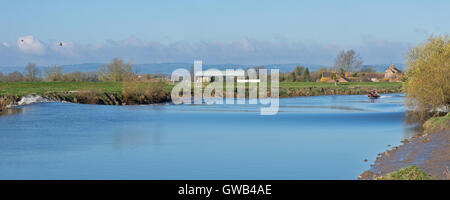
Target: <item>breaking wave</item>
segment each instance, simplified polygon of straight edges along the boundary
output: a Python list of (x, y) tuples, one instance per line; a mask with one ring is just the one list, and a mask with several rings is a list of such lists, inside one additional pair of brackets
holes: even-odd
[(17, 102), (17, 105), (21, 106), (22, 105), (26, 105), (30, 104), (39, 103), (48, 102), (48, 100), (38, 95), (28, 95), (23, 97), (22, 97), (20, 101)]

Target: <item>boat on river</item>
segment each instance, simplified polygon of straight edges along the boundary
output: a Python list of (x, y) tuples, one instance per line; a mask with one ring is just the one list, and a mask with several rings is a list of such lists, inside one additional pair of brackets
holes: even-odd
[(371, 91), (368, 95), (368, 98), (371, 99), (377, 99), (381, 96), (375, 91)]

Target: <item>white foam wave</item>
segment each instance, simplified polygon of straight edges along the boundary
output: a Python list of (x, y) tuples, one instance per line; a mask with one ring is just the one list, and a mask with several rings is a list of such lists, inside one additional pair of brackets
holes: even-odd
[(20, 101), (16, 103), (21, 106), (22, 105), (26, 105), (30, 104), (39, 103), (48, 102), (48, 100), (38, 95), (29, 95), (22, 97)]

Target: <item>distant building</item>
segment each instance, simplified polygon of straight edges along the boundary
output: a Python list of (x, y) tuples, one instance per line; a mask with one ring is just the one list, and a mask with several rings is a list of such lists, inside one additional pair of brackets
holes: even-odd
[(322, 72), (322, 76), (320, 80), (320, 82), (333, 82), (335, 81), (331, 78), (331, 74), (333, 73), (329, 72)]
[[(227, 72), (226, 71), (218, 70), (208, 70), (204, 71), (199, 71), (195, 73), (194, 78), (195, 82), (214, 82), (216, 77), (223, 77), (223, 81), (225, 82), (226, 81), (226, 77), (225, 76)], [(227, 75), (235, 77), (243, 77), (245, 76), (245, 72), (242, 70), (230, 70)], [(259, 83), (259, 79), (254, 79), (256, 80), (251, 79), (253, 80), (246, 80), (249, 82), (254, 82), (258, 81)]]
[(372, 72), (374, 73), (362, 73), (361, 78), (362, 76), (362, 80), (368, 82), (366, 81), (373, 82), (378, 82), (384, 79), (385, 76), (384, 73), (378, 73)]
[[(346, 72), (344, 76), (337, 75), (338, 77), (337, 82), (359, 82), (361, 81), (360, 77), (354, 76), (353, 76), (354, 74), (350, 72)], [(335, 82), (332, 78), (331, 76), (335, 73), (332, 72), (322, 72), (322, 76), (320, 80), (320, 82)]]
[(384, 78), (388, 81), (400, 81), (400, 79), (399, 79), (402, 72), (399, 69), (395, 68), (394, 64), (392, 64), (386, 71), (385, 69), (385, 74)]

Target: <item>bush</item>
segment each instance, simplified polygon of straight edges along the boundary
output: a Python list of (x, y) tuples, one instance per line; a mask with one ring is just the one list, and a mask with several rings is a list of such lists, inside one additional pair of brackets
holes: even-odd
[(427, 42), (411, 49), (408, 56), (406, 78), (407, 79), (404, 86), (408, 97), (407, 105), (412, 108), (420, 112), (425, 113), (431, 111), (448, 110), (450, 102), (450, 36), (438, 36), (436, 37), (430, 37)]
[(430, 178), (430, 176), (426, 173), (420, 170), (420, 169), (413, 165), (411, 165), (409, 166), (401, 169), (395, 172), (393, 172), (389, 173), (384, 176), (380, 177), (377, 177), (376, 180), (429, 180)]

